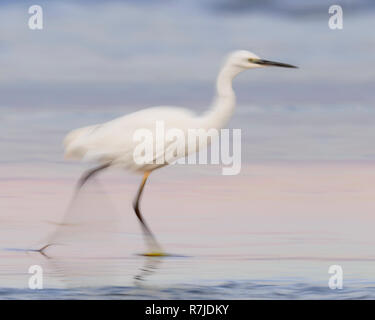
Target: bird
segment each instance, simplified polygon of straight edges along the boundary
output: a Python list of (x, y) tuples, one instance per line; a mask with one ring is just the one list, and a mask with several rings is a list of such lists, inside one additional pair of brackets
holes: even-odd
[[(212, 128), (219, 130), (225, 126), (232, 115), (236, 104), (236, 98), (232, 83), (234, 78), (242, 72), (249, 69), (272, 67), (298, 68), (294, 65), (266, 60), (247, 50), (237, 50), (228, 55), (217, 77), (216, 84), (216, 95), (211, 108), (201, 114), (197, 114), (185, 108), (169, 106), (160, 106), (147, 108), (128, 114), (105, 123), (88, 126), (71, 131), (64, 139), (65, 159), (96, 162), (98, 165), (84, 173), (77, 183), (76, 192), (92, 178), (102, 171), (111, 167), (116, 167), (143, 174), (141, 182), (133, 202), (133, 209), (139, 221), (148, 246), (147, 256), (162, 256), (166, 254), (143, 217), (140, 208), (140, 202), (146, 182), (153, 171), (171, 163), (164, 160), (166, 155), (170, 151), (171, 141), (155, 141), (157, 147), (153, 150), (151, 162), (139, 163), (134, 159), (134, 152), (138, 144), (134, 139), (134, 133), (141, 129), (148, 129), (155, 134), (155, 125), (156, 121), (162, 121), (166, 129), (176, 128), (185, 133), (191, 128), (208, 130)], [(208, 145), (198, 145), (192, 149), (185, 146), (179, 149), (181, 151), (173, 155), (174, 160), (185, 157), (186, 153), (197, 152)], [(42, 252), (51, 244), (47, 244), (39, 250)]]

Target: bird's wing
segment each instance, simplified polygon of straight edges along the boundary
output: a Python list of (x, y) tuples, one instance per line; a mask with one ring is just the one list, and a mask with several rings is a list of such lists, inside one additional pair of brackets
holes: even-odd
[[(157, 120), (162, 122), (166, 130), (170, 128), (177, 128), (185, 130), (194, 125), (195, 114), (188, 110), (180, 108), (170, 107), (155, 107), (136, 112), (113, 120), (105, 123), (86, 127), (74, 130), (67, 135), (64, 141), (65, 149), (65, 158), (72, 159), (91, 160), (105, 162), (117, 162), (126, 167), (134, 165), (133, 156), (134, 149), (139, 142), (134, 140), (134, 134), (136, 130), (145, 129), (153, 133), (155, 138), (155, 128)], [(156, 144), (154, 152), (154, 159), (160, 158), (164, 154), (168, 144), (161, 145)]]

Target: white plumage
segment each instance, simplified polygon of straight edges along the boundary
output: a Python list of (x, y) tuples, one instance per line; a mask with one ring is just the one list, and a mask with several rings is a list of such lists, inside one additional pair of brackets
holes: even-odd
[[(201, 122), (197, 116), (192, 112), (186, 109), (173, 107), (164, 107), (160, 106), (146, 109), (132, 113), (105, 123), (86, 127), (74, 130), (67, 135), (64, 141), (65, 149), (65, 157), (68, 159), (74, 159), (104, 163), (110, 162), (112, 166), (119, 166), (132, 171), (151, 171), (161, 165), (153, 165), (146, 164), (142, 165), (136, 164), (133, 158), (134, 148), (140, 143), (133, 139), (136, 130), (143, 129), (149, 129), (153, 134), (156, 139), (155, 128), (156, 121), (163, 121), (166, 130), (173, 128), (178, 128), (186, 132), (190, 128), (199, 128)], [(154, 159), (155, 163), (158, 156), (163, 156), (170, 142), (164, 141), (165, 150), (154, 150)], [(155, 146), (160, 145), (155, 142)]]
[[(175, 107), (154, 107), (129, 114), (111, 121), (74, 130), (67, 135), (64, 141), (66, 158), (71, 159), (93, 161), (99, 162), (100, 166), (86, 172), (79, 181), (77, 191), (93, 176), (105, 169), (112, 166), (117, 166), (137, 172), (144, 172), (143, 179), (133, 203), (134, 210), (140, 222), (150, 249), (149, 255), (164, 255), (162, 250), (140, 212), (139, 204), (144, 187), (150, 172), (169, 163), (164, 159), (175, 160), (206, 147), (206, 144), (198, 143), (192, 147), (188, 141), (188, 129), (201, 129), (205, 130), (218, 129), (224, 127), (234, 111), (236, 98), (232, 86), (233, 79), (241, 72), (247, 69), (269, 66), (296, 68), (292, 65), (264, 60), (249, 51), (240, 50), (230, 54), (219, 73), (216, 84), (217, 96), (212, 108), (202, 115), (198, 115), (186, 109)], [(141, 164), (135, 160), (134, 153), (140, 141), (134, 140), (134, 134), (141, 129), (147, 129), (154, 137), (151, 161)], [(173, 159), (169, 158), (173, 142), (167, 139), (167, 135), (156, 135), (156, 122), (162, 122), (165, 131), (172, 129), (178, 129), (184, 136), (183, 140), (175, 140), (180, 145)], [(39, 250), (42, 254), (53, 243), (50, 243)]]
[[(146, 109), (126, 115), (103, 124), (94, 125), (74, 130), (67, 135), (64, 141), (66, 158), (90, 161), (96, 161), (100, 163), (108, 163), (112, 166), (120, 166), (130, 170), (143, 172), (150, 171), (167, 164), (141, 165), (136, 163), (132, 157), (138, 141), (134, 141), (134, 132), (139, 129), (147, 129), (155, 133), (155, 121), (163, 121), (166, 130), (176, 128), (187, 134), (188, 129), (208, 129), (213, 128), (220, 129), (225, 125), (231, 116), (235, 105), (235, 96), (232, 86), (232, 81), (241, 71), (252, 68), (256, 68), (268, 65), (275, 65), (287, 67), (293, 67), (289, 65), (262, 60), (253, 53), (244, 50), (233, 52), (227, 59), (217, 79), (217, 95), (216, 100), (211, 110), (202, 115), (198, 115), (186, 109), (175, 107), (155, 107)], [(164, 157), (172, 142), (166, 141), (162, 144), (155, 142), (155, 146), (163, 144), (163, 149), (154, 149), (153, 154), (154, 163), (160, 157)], [(176, 159), (185, 156), (189, 153), (198, 151), (205, 145), (199, 145), (196, 149), (188, 148), (187, 140), (185, 143), (186, 149), (184, 153), (176, 154)]]

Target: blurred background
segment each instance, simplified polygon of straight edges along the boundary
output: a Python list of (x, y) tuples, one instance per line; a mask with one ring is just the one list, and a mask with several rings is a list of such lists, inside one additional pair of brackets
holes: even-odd
[[(43, 293), (31, 293), (27, 289), (27, 266), (31, 263), (45, 264), (45, 258), (13, 250), (34, 248), (67, 217), (82, 229), (64, 229), (59, 235), (66, 246), (51, 249), (55, 256), (96, 256), (100, 253), (112, 257), (127, 257), (110, 263), (118, 272), (116, 286), (127, 285), (143, 262), (135, 253), (143, 251), (142, 235), (131, 208), (131, 201), (140, 178), (120, 171), (107, 172), (99, 179), (104, 190), (86, 190), (85, 208), (74, 210), (64, 217), (75, 181), (90, 164), (70, 163), (63, 160), (62, 139), (71, 129), (110, 120), (115, 117), (153, 105), (178, 105), (202, 112), (209, 108), (214, 94), (215, 79), (222, 62), (230, 51), (240, 49), (250, 50), (263, 58), (298, 65), (299, 70), (261, 69), (241, 74), (234, 82), (238, 105), (229, 127), (242, 129), (242, 170), (239, 176), (223, 177), (219, 166), (175, 166), (161, 170), (152, 175), (144, 197), (144, 213), (167, 250), (190, 258), (170, 258), (162, 263), (160, 275), (150, 277), (159, 287), (137, 292), (136, 297), (159, 297), (163, 288), (164, 297), (221, 298), (373, 297), (374, 271), (373, 237), (374, 188), (375, 84), (374, 53), (375, 3), (369, 0), (304, 1), (280, 0), (81, 1), (2, 1), (0, 5), (0, 206), (2, 261), (0, 271), (0, 286), (16, 289), (7, 291), (4, 297), (43, 297)], [(73, 273), (79, 275), (75, 287), (82, 287), (81, 281), (88, 268), (86, 259), (80, 264), (76, 260), (69, 268), (45, 266), (50, 277), (46, 284), (52, 288), (64, 287)], [(328, 267), (332, 264), (341, 264), (351, 286), (340, 293), (327, 289)], [(44, 30), (34, 31), (28, 28), (29, 8), (34, 3), (43, 7)], [(342, 5), (344, 26), (343, 30), (330, 30), (328, 8), (333, 4)], [(114, 284), (106, 277), (111, 273), (106, 268), (94, 271), (85, 284), (100, 280), (107, 286)], [(76, 234), (104, 235), (79, 240), (90, 244), (92, 250), (84, 250), (72, 240)], [(56, 297), (64, 297), (74, 291), (55, 291)], [(188, 291), (200, 282), (202, 291)], [(187, 291), (180, 287), (181, 283), (191, 285)], [(100, 204), (92, 204), (93, 192)], [(74, 273), (78, 264), (84, 271)], [(266, 281), (270, 287), (260, 286)]]
[[(1, 142), (8, 151), (3, 157), (3, 161), (41, 160), (61, 162), (61, 146), (59, 142), (68, 129), (109, 119), (114, 116), (157, 104), (180, 105), (203, 111), (210, 105), (214, 91), (214, 81), (220, 65), (229, 51), (245, 48), (265, 58), (289, 62), (301, 66), (297, 73), (286, 70), (259, 70), (241, 75), (235, 82), (239, 106), (231, 125), (243, 128), (245, 138), (252, 146), (245, 150), (245, 160), (264, 160), (287, 159), (352, 160), (375, 159), (369, 134), (374, 132), (373, 100), (374, 70), (371, 66), (373, 61), (374, 40), (371, 35), (374, 25), (374, 4), (370, 1), (335, 1), (344, 9), (344, 30), (331, 30), (328, 26), (328, 9), (331, 4), (326, 1), (240, 1), (200, 1), (39, 1), (44, 10), (44, 31), (31, 31), (27, 26), (29, 1), (1, 1), (0, 85), (2, 120), (1, 136), (11, 136)], [(37, 152), (28, 149), (25, 153), (25, 139), (16, 140), (36, 126), (28, 140), (39, 146)]]

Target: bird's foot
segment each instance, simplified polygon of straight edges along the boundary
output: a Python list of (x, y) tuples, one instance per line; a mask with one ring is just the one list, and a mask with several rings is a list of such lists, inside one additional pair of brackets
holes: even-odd
[(40, 254), (48, 258), (50, 257), (46, 254), (45, 250), (51, 246), (55, 244), (51, 243), (48, 243), (50, 244), (45, 245), (41, 248), (34, 251), (41, 253)]
[(153, 236), (152, 237), (146, 238), (147, 242), (148, 251), (146, 253), (142, 254), (143, 256), (154, 257), (161, 257), (168, 256), (168, 254), (164, 252), (164, 251), (160, 245)]
[(142, 254), (143, 256), (152, 257), (163, 257), (168, 256), (168, 254), (162, 251), (148, 251), (150, 252), (145, 252), (147, 253)]

